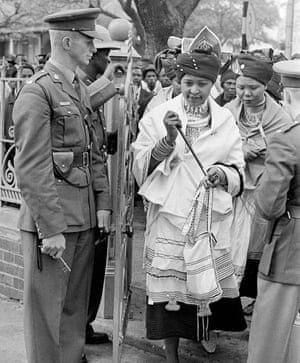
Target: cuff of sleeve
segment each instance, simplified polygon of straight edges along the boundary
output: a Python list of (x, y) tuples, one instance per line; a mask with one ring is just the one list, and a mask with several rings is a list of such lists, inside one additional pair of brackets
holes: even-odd
[(112, 203), (111, 198), (109, 194), (102, 192), (100, 192), (96, 194), (96, 210), (112, 210)]
[(233, 196), (240, 196), (243, 191), (244, 183), (244, 176), (240, 170), (235, 166), (227, 166), (216, 164), (216, 166), (222, 170), (225, 174), (227, 178), (227, 192), (231, 194)]
[(92, 109), (96, 110), (111, 98), (115, 95), (116, 95), (118, 91), (112, 82), (105, 77), (103, 76), (88, 86), (88, 92), (90, 96)]
[(44, 221), (39, 218), (35, 223), (37, 232), (40, 239), (48, 238), (50, 237), (66, 231), (68, 227), (66, 223), (65, 222), (64, 215), (58, 215), (56, 214), (55, 216), (47, 218), (47, 221)]

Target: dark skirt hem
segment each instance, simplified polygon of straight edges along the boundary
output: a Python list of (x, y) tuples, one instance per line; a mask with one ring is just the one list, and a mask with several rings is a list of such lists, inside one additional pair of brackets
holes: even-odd
[(212, 315), (204, 319), (197, 319), (197, 306), (180, 303), (180, 310), (176, 312), (167, 311), (165, 308), (166, 303), (157, 303), (153, 305), (147, 305), (146, 322), (147, 338), (153, 340), (165, 339), (172, 337), (179, 337), (196, 341), (204, 335), (206, 330), (216, 330), (238, 332), (245, 330), (247, 326), (243, 313), (240, 297), (231, 299), (229, 298), (224, 298), (210, 305)]

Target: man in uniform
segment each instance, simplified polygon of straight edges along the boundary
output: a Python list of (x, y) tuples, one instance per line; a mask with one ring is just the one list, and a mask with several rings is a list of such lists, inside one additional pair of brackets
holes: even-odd
[(258, 287), (258, 293), (250, 333), (248, 363), (287, 363), (289, 343), (294, 322), (300, 305), (300, 170), (300, 62), (295, 60), (275, 63), (273, 67), (275, 72), (281, 75), (284, 89), (284, 106), (295, 123), (280, 130), (270, 138), (268, 145), (268, 152), (265, 165), (265, 171), (256, 192), (256, 206), (258, 211), (265, 218), (274, 222), (271, 234), (266, 243), (259, 268)]
[(51, 56), (44, 69), (33, 77), (22, 89), (16, 100), (13, 112), (16, 148), (15, 168), (18, 181), (24, 201), (21, 208), (19, 225), (24, 252), (24, 298), (25, 340), (28, 362), (33, 363), (79, 363), (82, 358), (85, 340), (85, 329), (94, 253), (94, 234), (97, 227), (109, 232), (111, 207), (105, 167), (100, 154), (95, 134), (92, 127), (90, 99), (83, 83), (79, 81), (75, 72), (78, 66), (87, 65), (96, 50), (92, 39), (97, 36), (95, 29), (95, 20), (99, 14), (99, 9), (80, 9), (48, 15), (45, 19), (50, 28)]
[[(86, 85), (90, 85), (97, 81), (99, 91), (97, 92), (99, 105), (93, 114), (93, 126), (95, 129), (102, 158), (104, 163), (106, 163), (108, 153), (112, 154), (116, 150), (111, 144), (117, 145), (113, 141), (114, 137), (116, 138), (117, 133), (106, 133), (106, 121), (104, 115), (104, 103), (117, 94), (117, 90), (112, 81), (113, 75), (113, 67), (110, 61), (109, 55), (110, 49), (121, 49), (110, 37), (108, 30), (102, 26), (96, 24), (96, 30), (102, 40), (95, 39), (94, 43), (96, 50), (89, 64), (78, 70), (79, 77), (83, 80)], [(108, 239), (104, 234), (97, 235), (94, 260), (94, 264), (88, 312), (86, 330), (86, 344), (100, 344), (109, 342), (107, 334), (100, 332), (95, 332), (91, 323), (95, 320), (100, 305), (103, 288), (105, 273), (107, 251)]]

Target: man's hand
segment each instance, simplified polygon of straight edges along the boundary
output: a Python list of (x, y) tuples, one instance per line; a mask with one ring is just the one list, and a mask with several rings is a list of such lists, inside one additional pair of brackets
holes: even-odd
[(208, 170), (207, 175), (203, 180), (203, 184), (205, 188), (214, 188), (218, 186), (221, 186), (226, 187), (227, 183), (227, 179), (226, 175), (222, 169), (216, 166), (213, 166)]
[(178, 133), (177, 127), (181, 128), (182, 124), (178, 114), (172, 111), (168, 111), (164, 117), (163, 122), (166, 128), (167, 132), (166, 140), (168, 144), (172, 145), (175, 141), (177, 137)]
[(97, 212), (97, 217), (99, 232), (99, 237), (95, 242), (95, 246), (97, 246), (103, 239), (107, 237), (107, 236), (110, 232), (111, 214), (112, 213), (108, 210), (100, 210), (98, 211)]
[(109, 233), (110, 231), (111, 215), (111, 211), (109, 210), (99, 210), (98, 212), (97, 210), (97, 215), (98, 227), (99, 229), (105, 231), (103, 232)]
[(61, 233), (56, 235), (55, 235), (48, 238), (43, 238), (42, 243), (41, 252), (50, 256), (55, 259), (57, 259), (61, 258), (66, 247), (65, 236)]

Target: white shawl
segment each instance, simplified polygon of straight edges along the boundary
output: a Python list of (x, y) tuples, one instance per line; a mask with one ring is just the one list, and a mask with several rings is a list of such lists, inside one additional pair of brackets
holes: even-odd
[[(175, 149), (169, 157), (158, 165), (154, 171), (148, 176), (147, 175), (152, 150), (156, 143), (166, 135), (166, 130), (162, 120), (168, 110), (176, 111), (182, 122), (182, 130), (185, 134), (187, 121), (183, 106), (183, 97), (181, 94), (157, 107), (144, 116), (140, 122), (140, 131), (137, 139), (132, 145), (134, 156), (133, 171), (140, 188), (139, 193), (151, 203), (159, 207), (159, 213), (165, 213), (170, 216), (170, 221), (178, 227), (183, 227), (189, 211), (199, 183), (204, 176), (191, 153), (184, 153), (185, 147), (184, 140), (178, 135)], [(209, 97), (209, 107), (211, 115), (211, 128), (204, 131), (194, 143), (193, 148), (206, 170), (214, 164), (219, 164), (226, 174), (228, 181), (228, 193), (222, 188), (217, 188), (214, 193), (213, 206), (213, 232), (217, 238), (219, 248), (230, 248), (229, 227), (231, 219), (232, 205), (232, 195), (236, 195), (240, 189), (240, 177), (236, 170), (225, 165), (234, 165), (239, 169), (243, 169), (244, 163), (240, 134), (231, 112), (217, 105), (213, 99)], [(222, 235), (220, 229), (222, 223), (222, 228)]]

